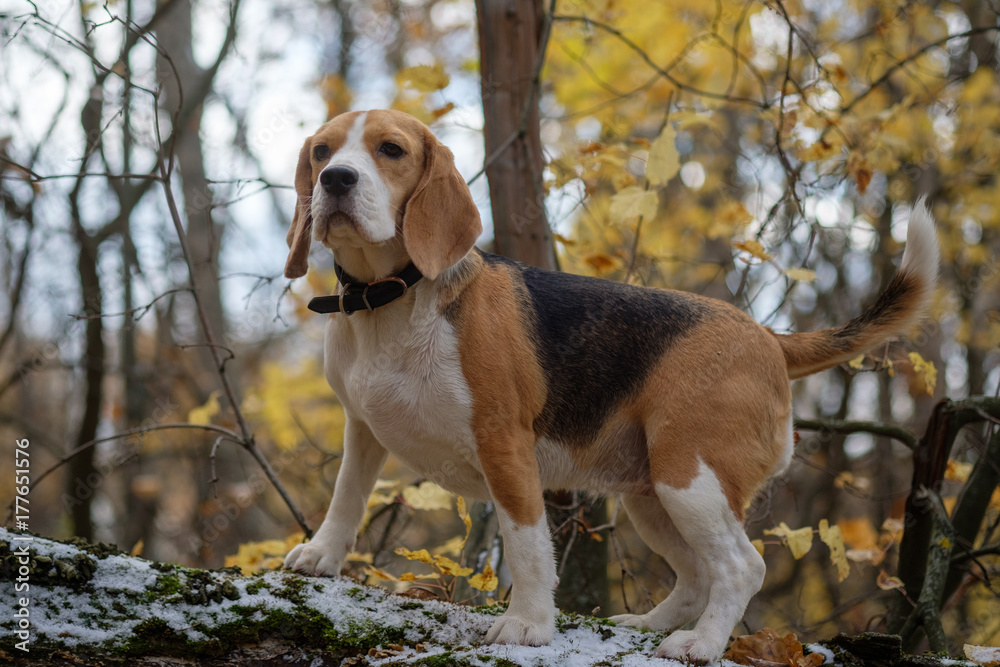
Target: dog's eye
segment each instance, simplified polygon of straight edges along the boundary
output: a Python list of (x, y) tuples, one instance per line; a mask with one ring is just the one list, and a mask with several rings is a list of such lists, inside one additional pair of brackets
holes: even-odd
[(330, 150), (328, 146), (320, 144), (314, 147), (313, 150), (314, 159), (318, 161), (322, 161), (327, 159), (330, 155)]
[(389, 142), (384, 142), (379, 149), (379, 153), (380, 153), (392, 159), (396, 159), (400, 158), (405, 154), (402, 148), (396, 144)]

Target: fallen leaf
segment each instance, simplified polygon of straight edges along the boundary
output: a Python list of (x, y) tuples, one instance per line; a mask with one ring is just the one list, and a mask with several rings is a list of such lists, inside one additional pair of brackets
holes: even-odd
[(765, 664), (787, 665), (789, 667), (819, 667), (824, 661), (822, 654), (804, 655), (803, 647), (795, 635), (790, 633), (782, 637), (768, 626), (753, 635), (745, 635), (735, 639), (723, 658), (739, 664), (760, 667)]
[(675, 146), (675, 131), (668, 123), (651, 146), (646, 167), (646, 175), (651, 185), (656, 186), (664, 185), (677, 174), (680, 168), (679, 156)]
[(813, 529), (809, 527), (794, 529), (789, 528), (786, 523), (782, 522), (777, 528), (763, 530), (765, 534), (781, 537), (785, 540), (793, 556), (796, 560), (801, 558), (810, 551), (813, 541)]
[(923, 383), (923, 389), (929, 395), (933, 395), (936, 386), (937, 372), (934, 362), (926, 360), (917, 352), (910, 352), (908, 356), (913, 366), (913, 370), (917, 377), (921, 379)]
[(876, 583), (879, 588), (883, 590), (891, 590), (904, 588), (904, 583), (897, 577), (888, 575), (884, 570), (880, 570)]
[(771, 255), (767, 252), (762, 244), (758, 241), (754, 239), (744, 240), (746, 241), (733, 242), (733, 247), (746, 252), (763, 261), (769, 261), (772, 259)]
[(445, 574), (456, 576), (467, 576), (473, 573), (473, 568), (465, 567), (454, 561), (442, 555), (435, 555), (434, 558), (435, 565)]
[(829, 547), (831, 562), (837, 567), (838, 575), (838, 583), (847, 578), (850, 572), (850, 568), (846, 556), (844, 543), (842, 534), (839, 526), (830, 527), (827, 519), (822, 519), (819, 523), (819, 535), (821, 540)]
[(412, 551), (403, 547), (399, 547), (393, 551), (398, 555), (400, 555), (409, 560), (413, 560), (430, 564), (434, 564), (434, 559), (426, 549), (423, 549)]
[(396, 76), (397, 80), (400, 84), (407, 85), (421, 92), (431, 92), (445, 88), (451, 80), (440, 62), (434, 65), (421, 65), (400, 69)]
[(848, 155), (847, 166), (847, 172), (854, 178), (856, 182), (859, 194), (864, 195), (871, 180), (873, 175), (873, 167), (864, 155), (857, 151), (853, 151)]
[(219, 391), (213, 391), (206, 402), (201, 406), (190, 410), (188, 414), (188, 423), (206, 425), (211, 423), (213, 417), (219, 413), (220, 409), (219, 400)]
[(407, 505), (417, 510), (434, 510), (451, 509), (451, 501), (453, 494), (431, 481), (424, 481), (418, 486), (409, 485), (403, 489), (402, 496)]
[(984, 646), (965, 644), (963, 650), (965, 657), (971, 661), (987, 667), (1000, 667), (1000, 647)]
[(655, 218), (659, 204), (659, 194), (655, 191), (648, 191), (636, 186), (629, 186), (614, 194), (611, 198), (609, 210), (609, 214), (614, 221), (624, 222), (640, 216), (647, 220)]
[(496, 589), (499, 581), (489, 563), (487, 563), (482, 573), (473, 576), (469, 578), (469, 585), (476, 589), (489, 592)]
[(814, 282), (817, 278), (815, 271), (802, 268), (789, 268), (784, 271), (784, 274), (793, 280), (805, 282)]

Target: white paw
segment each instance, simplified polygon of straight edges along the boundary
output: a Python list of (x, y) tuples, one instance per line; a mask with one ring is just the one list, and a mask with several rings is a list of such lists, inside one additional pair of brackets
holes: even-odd
[(648, 621), (646, 615), (624, 614), (609, 617), (608, 620), (620, 625), (641, 628), (649, 628)]
[(517, 616), (508, 611), (498, 618), (488, 632), (486, 638), (487, 643), (512, 644), (538, 646), (550, 644), (554, 633), (554, 616), (550, 613), (547, 618), (534, 621), (521, 616)]
[(657, 657), (674, 659), (680, 661), (700, 665), (719, 662), (724, 651), (728, 637), (715, 638), (707, 637), (696, 631), (677, 631), (668, 636), (660, 645), (655, 653)]
[(343, 557), (337, 557), (329, 545), (319, 539), (311, 542), (298, 545), (289, 552), (283, 563), (284, 568), (297, 571), (312, 576), (333, 576), (338, 575), (343, 564)]

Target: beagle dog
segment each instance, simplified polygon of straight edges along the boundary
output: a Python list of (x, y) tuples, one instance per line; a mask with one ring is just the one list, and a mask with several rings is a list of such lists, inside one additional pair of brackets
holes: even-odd
[(329, 511), (312, 540), (287, 554), (285, 567), (314, 575), (337, 575), (353, 546), (366, 503), (389, 451), (423, 476), (457, 494), (494, 502), (513, 585), (509, 607), (487, 633), (486, 642), (543, 645), (554, 633), (556, 569), (543, 503), (544, 489), (574, 489), (620, 495), (639, 536), (678, 574), (676, 588), (647, 614), (614, 616), (617, 623), (670, 631), (656, 655), (699, 662), (716, 662), (765, 575), (765, 563), (743, 531), (744, 510), (759, 487), (788, 466), (793, 450), (790, 380), (836, 366), (912, 327), (921, 318), (937, 280), (938, 252), (933, 219), (922, 203), (913, 207), (901, 267), (874, 305), (846, 325), (810, 333), (778, 335), (728, 303), (689, 293), (640, 287), (543, 270), (480, 251), (473, 246), (482, 230), (477, 208), (446, 147), (420, 121), (399, 111), (346, 112), (323, 125), (301, 148), (295, 178), (297, 205), (288, 237), (287, 278), (305, 275), (311, 240), (319, 241), (333, 252), (341, 285), (337, 295), (316, 298), (309, 307), (326, 314), (325, 375), (347, 412), (344, 453)]

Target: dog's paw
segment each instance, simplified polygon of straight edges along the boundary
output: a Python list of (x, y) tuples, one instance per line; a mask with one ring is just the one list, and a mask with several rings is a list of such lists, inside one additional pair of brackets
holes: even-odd
[(607, 619), (619, 625), (640, 628), (649, 628), (651, 627), (648, 622), (647, 615), (623, 614), (610, 617)]
[(308, 543), (298, 545), (291, 550), (284, 560), (283, 565), (285, 569), (293, 570), (311, 576), (333, 576), (338, 574), (343, 564), (343, 558), (339, 558), (331, 553), (331, 548), (322, 541), (315, 540)]
[(533, 621), (521, 616), (517, 616), (508, 611), (498, 618), (487, 633), (486, 639), (487, 643), (516, 644), (531, 646), (538, 646), (550, 644), (554, 633), (554, 614), (550, 614), (548, 618)]
[(660, 645), (655, 653), (656, 657), (668, 658), (697, 665), (705, 665), (719, 662), (724, 651), (727, 637), (720, 640), (715, 640), (695, 631), (677, 631), (668, 636)]

